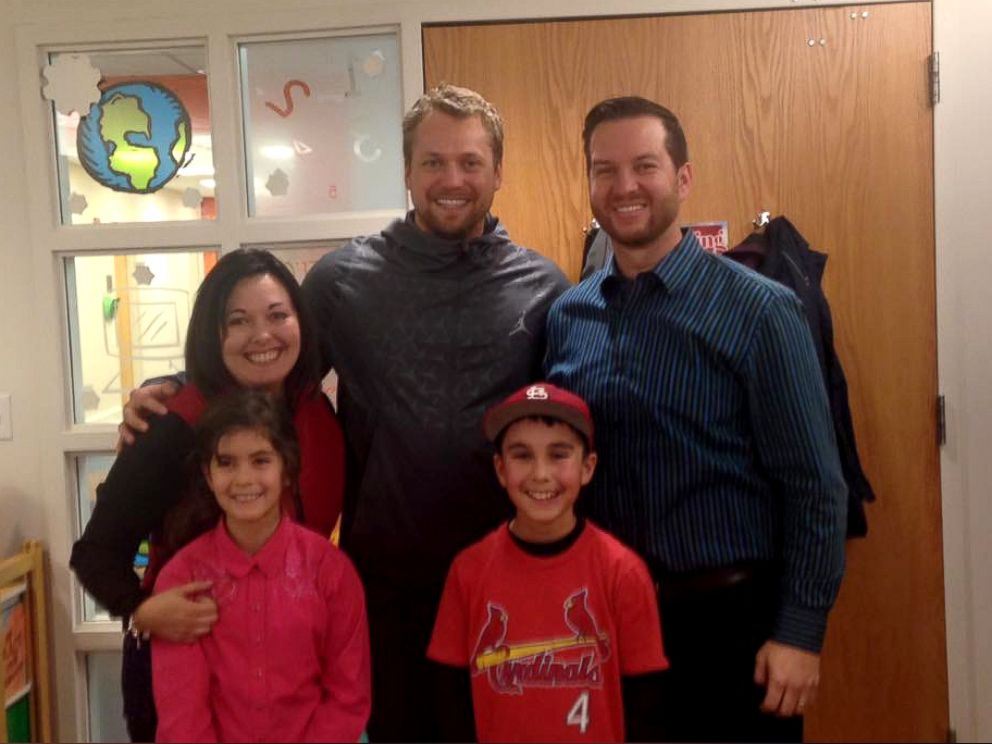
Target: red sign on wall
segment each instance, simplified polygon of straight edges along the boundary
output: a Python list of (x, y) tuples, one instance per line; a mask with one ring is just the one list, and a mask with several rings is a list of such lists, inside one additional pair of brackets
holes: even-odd
[(703, 249), (716, 254), (720, 254), (729, 250), (728, 223), (724, 221), (714, 221), (693, 224), (686, 226), (694, 232)]

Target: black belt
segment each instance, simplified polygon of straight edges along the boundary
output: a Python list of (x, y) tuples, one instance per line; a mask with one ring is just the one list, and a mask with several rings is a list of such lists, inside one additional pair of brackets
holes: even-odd
[(684, 572), (676, 572), (652, 567), (651, 573), (656, 583), (659, 599), (663, 601), (673, 602), (727, 589), (746, 583), (768, 578), (774, 575), (772, 562), (754, 562), (737, 563), (721, 567)]

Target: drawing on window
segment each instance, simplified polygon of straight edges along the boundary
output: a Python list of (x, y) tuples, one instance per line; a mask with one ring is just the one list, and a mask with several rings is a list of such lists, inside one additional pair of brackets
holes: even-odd
[(77, 133), (77, 149), (81, 165), (91, 177), (102, 185), (113, 190), (130, 193), (154, 193), (170, 181), (184, 164), (190, 147), (191, 127), (190, 116), (178, 98), (169, 90), (159, 84), (144, 81), (113, 85), (104, 90), (99, 102), (91, 106), (86, 116), (81, 117)]
[(52, 101), (62, 222), (76, 225), (103, 223), (211, 220), (216, 216), (214, 175), (205, 48), (194, 46), (89, 52), (52, 52), (43, 72), (42, 95)]

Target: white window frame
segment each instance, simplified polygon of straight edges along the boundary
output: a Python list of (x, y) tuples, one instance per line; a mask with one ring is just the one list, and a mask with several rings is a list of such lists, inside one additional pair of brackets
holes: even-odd
[[(77, 485), (72, 455), (113, 451), (117, 434), (113, 425), (76, 423), (73, 416), (70, 348), (63, 260), (67, 255), (147, 252), (161, 250), (219, 249), (223, 253), (248, 244), (319, 242), (378, 232), (389, 221), (404, 214), (404, 210), (374, 210), (293, 217), (248, 217), (245, 151), (238, 48), (244, 42), (317, 38), (391, 32), (399, 37), (403, 109), (407, 108), (422, 92), (420, 24), (407, 21), (386, 9), (377, 13), (356, 6), (346, 13), (343, 9), (290, 13), (242, 13), (225, 16), (221, 8), (184, 21), (127, 20), (106, 24), (49, 24), (16, 29), (24, 147), (28, 162), (43, 165), (27, 181), (32, 249), (38, 283), (37, 309), (42, 326), (60, 331), (39, 353), (47, 389), (58, 391), (37, 414), (48, 446), (42, 462), (54, 599), (54, 650), (60, 738), (84, 740), (90, 737), (85, 655), (92, 652), (121, 650), (120, 621), (83, 621), (82, 590), (68, 568), (69, 553), (78, 531)], [(41, 98), (41, 71), (50, 52), (95, 51), (201, 45), (206, 48), (217, 205), (216, 219), (199, 221), (82, 225), (62, 224), (55, 138), (50, 102)]]

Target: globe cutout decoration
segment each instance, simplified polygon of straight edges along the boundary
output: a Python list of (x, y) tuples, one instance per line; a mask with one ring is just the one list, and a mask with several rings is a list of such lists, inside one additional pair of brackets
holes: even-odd
[(183, 165), (191, 144), (191, 122), (189, 114), (176, 95), (161, 85), (145, 81), (113, 85), (104, 90), (99, 101), (91, 106), (87, 115), (81, 118), (77, 131), (77, 151), (81, 165), (90, 176), (103, 186), (119, 192), (145, 194), (156, 192), (172, 179)]

